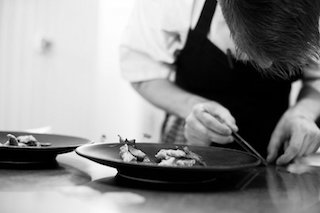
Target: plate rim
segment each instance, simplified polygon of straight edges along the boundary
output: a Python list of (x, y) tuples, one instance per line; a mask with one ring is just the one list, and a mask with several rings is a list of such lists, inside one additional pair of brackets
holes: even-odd
[[(257, 166), (261, 164), (261, 160), (252, 154), (244, 151), (218, 147), (208, 147), (210, 148), (219, 149), (235, 152), (241, 153), (250, 156), (256, 160), (255, 162), (241, 165), (233, 166), (220, 166), (216, 167), (210, 166), (202, 166), (184, 167), (164, 166), (152, 164), (143, 163), (139, 163), (125, 162), (120, 159), (108, 160), (102, 159), (96, 158), (98, 157), (88, 156), (80, 151), (88, 147), (97, 146), (113, 146), (117, 145), (118, 146), (122, 144), (118, 143), (111, 143), (105, 142), (103, 143), (99, 143), (87, 144), (77, 147), (75, 150), (76, 153), (81, 156), (97, 163), (115, 168), (120, 172), (118, 167), (128, 167), (142, 169), (142, 168), (155, 169), (164, 170), (162, 169), (178, 171), (176, 170), (190, 172), (190, 171), (207, 172), (231, 171), (241, 170), (242, 169), (251, 168)], [(141, 142), (137, 142), (137, 144), (148, 145), (165, 145), (195, 147), (203, 148), (203, 146), (192, 145), (180, 144), (167, 144), (155, 143)]]

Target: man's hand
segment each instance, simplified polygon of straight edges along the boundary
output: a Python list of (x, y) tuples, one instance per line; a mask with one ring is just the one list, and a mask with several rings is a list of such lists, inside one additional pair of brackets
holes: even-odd
[(208, 101), (208, 102), (196, 104), (189, 115), (186, 119), (185, 130), (185, 136), (189, 144), (196, 145), (208, 145), (212, 142), (223, 144), (229, 143), (233, 141), (233, 137), (231, 135), (232, 131), (238, 131), (238, 127), (236, 126), (234, 118), (229, 111), (229, 110), (217, 103), (212, 101)]
[[(311, 154), (317, 151), (320, 145), (320, 131), (314, 121), (308, 118), (301, 115), (298, 115), (291, 110), (288, 110), (282, 117), (276, 127), (272, 135), (268, 148), (268, 156), (267, 158), (268, 162), (273, 162), (277, 157), (276, 164), (281, 165), (287, 164), (296, 158)], [(277, 158), (279, 150), (283, 147), (285, 152)]]

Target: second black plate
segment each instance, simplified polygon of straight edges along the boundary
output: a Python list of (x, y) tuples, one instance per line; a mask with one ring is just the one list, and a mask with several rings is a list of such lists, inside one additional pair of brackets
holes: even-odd
[(60, 154), (73, 151), (75, 149), (79, 146), (91, 142), (87, 139), (78, 137), (62, 135), (50, 134), (40, 134), (24, 132), (17, 132), (9, 131), (11, 132), (4, 131), (0, 131), (0, 142), (3, 143), (7, 140), (7, 134), (11, 134), (16, 136), (25, 135), (32, 135), (40, 142), (47, 142), (52, 145), (45, 147), (26, 147), (4, 146), (0, 146), (0, 164), (5, 165), (19, 165), (23, 168), (23, 165), (38, 164), (46, 164), (54, 162), (57, 155)]

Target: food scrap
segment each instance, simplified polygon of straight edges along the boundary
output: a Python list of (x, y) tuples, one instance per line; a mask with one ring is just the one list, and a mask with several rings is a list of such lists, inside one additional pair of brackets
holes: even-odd
[(9, 146), (26, 147), (44, 147), (51, 146), (51, 143), (42, 143), (38, 142), (38, 140), (32, 135), (22, 135), (17, 137), (11, 134), (9, 134), (7, 135), (8, 139), (4, 144), (0, 143), (2, 146)]
[(125, 145), (120, 147), (120, 156), (124, 162), (140, 162), (149, 163), (151, 162), (147, 155), (143, 152), (135, 147), (135, 140), (129, 140), (125, 139), (125, 141), (119, 134), (120, 143)]
[(163, 149), (159, 150), (155, 157), (158, 162), (151, 162), (149, 157), (142, 151), (137, 148), (134, 138), (133, 140), (123, 139), (119, 134), (120, 143), (123, 144), (120, 148), (119, 154), (121, 158), (124, 162), (137, 162), (150, 163), (162, 166), (172, 166), (191, 167), (197, 165), (202, 166), (206, 166), (205, 162), (202, 159), (199, 155), (191, 151), (186, 146), (181, 149), (178, 148), (174, 149)]
[(122, 144), (130, 144), (135, 145), (135, 139), (128, 140), (127, 138), (125, 139), (124, 139), (119, 135), (118, 134), (119, 140), (119, 142)]
[(120, 147), (120, 153), (119, 151), (120, 156), (124, 162), (133, 162), (137, 161), (137, 158), (131, 153), (130, 152), (127, 144), (124, 144), (124, 145)]
[(170, 166), (185, 166), (190, 167), (195, 165), (199, 165), (204, 166), (206, 165), (199, 155), (191, 151), (185, 145), (182, 150), (177, 148), (178, 149), (162, 149), (157, 153), (155, 157), (160, 160), (160, 161), (159, 165)]

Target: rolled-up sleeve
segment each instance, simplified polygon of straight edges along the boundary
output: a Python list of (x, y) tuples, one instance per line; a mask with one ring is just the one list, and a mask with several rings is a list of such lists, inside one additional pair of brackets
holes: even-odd
[(174, 1), (170, 0), (137, 0), (134, 8), (124, 32), (119, 51), (120, 51), (120, 65), (122, 76), (127, 80), (132, 82), (143, 81), (161, 78), (167, 78), (174, 69), (174, 63), (176, 55), (184, 46), (189, 28), (193, 1), (185, 0)]

